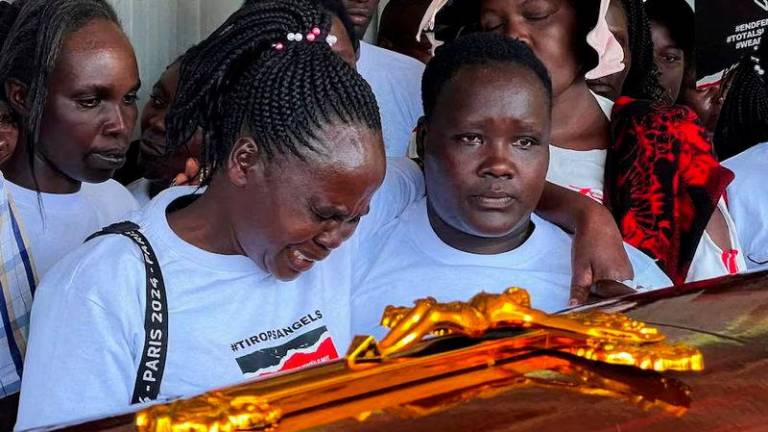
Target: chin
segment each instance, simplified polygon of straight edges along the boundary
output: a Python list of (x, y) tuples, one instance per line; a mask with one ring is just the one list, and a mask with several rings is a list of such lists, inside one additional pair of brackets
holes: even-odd
[(270, 273), (278, 280), (284, 282), (289, 282), (293, 281), (297, 279), (301, 276), (301, 273), (292, 271), (290, 272)]
[(105, 182), (111, 179), (114, 175), (115, 171), (92, 171), (85, 174), (79, 181), (86, 183), (92, 183), (96, 184)]
[(517, 220), (491, 221), (483, 220), (485, 221), (469, 221), (466, 225), (469, 230), (467, 232), (472, 235), (483, 238), (499, 238), (507, 236), (514, 232), (518, 229), (519, 221)]

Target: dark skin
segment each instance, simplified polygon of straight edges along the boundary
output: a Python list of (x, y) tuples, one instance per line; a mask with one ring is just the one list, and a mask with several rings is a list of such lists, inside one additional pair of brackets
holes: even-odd
[(376, 12), (378, 8), (379, 0), (343, 0), (342, 2), (346, 8), (355, 29), (355, 32), (358, 39), (362, 39), (367, 30), (374, 13)]
[(9, 106), (4, 102), (0, 101), (0, 168), (4, 165), (15, 151), (17, 145), (19, 132), (16, 124), (12, 117), (11, 110)]
[(333, 15), (330, 34), (336, 36), (337, 42), (331, 48), (331, 50), (342, 58), (347, 63), (354, 68), (356, 67), (357, 55), (349, 35), (341, 20), (337, 17)]
[(430, 0), (391, 0), (384, 9), (380, 19), (378, 33), (378, 46), (406, 55), (425, 63), (431, 59), (430, 45), (426, 38), (422, 38), (420, 42), (416, 40), (416, 35), (419, 31), (420, 22), (430, 3)]
[[(137, 63), (130, 42), (116, 24), (99, 18), (65, 37), (53, 72), (48, 83), (48, 95), (41, 123), (39, 137), (32, 160), (40, 192), (55, 193), (72, 193), (78, 191), (82, 182), (105, 182), (123, 164), (138, 114), (136, 94), (140, 86)], [(19, 146), (4, 168), (4, 173), (11, 182), (29, 189), (36, 189), (29, 163), (30, 156), (26, 146)], [(27, 112), (26, 87), (19, 81), (13, 80), (5, 83), (11, 106), (22, 118)], [(26, 134), (22, 129), (20, 141), (27, 142)]]
[(217, 172), (205, 193), (191, 204), (168, 215), (169, 225), (182, 239), (204, 250), (218, 254), (247, 256), (262, 269), (280, 280), (287, 281), (295, 279), (329, 254), (353, 234), (360, 220), (368, 211), (371, 198), (383, 181), (386, 165), (381, 134), (359, 125), (344, 125), (332, 123), (317, 132), (322, 154), (307, 153), (308, 161), (303, 161), (293, 156), (279, 156), (267, 161), (260, 152), (258, 143), (250, 136), (244, 135), (235, 143), (226, 166)]
[(588, 81), (589, 87), (596, 93), (609, 99), (614, 101), (621, 96), (623, 87), (632, 64), (632, 53), (629, 44), (629, 30), (627, 16), (626, 12), (621, 1), (615, 0), (610, 2), (606, 19), (609, 29), (621, 46), (624, 53), (624, 58), (623, 62), (625, 66), (622, 71), (597, 79)]
[(580, 43), (574, 36), (577, 31), (576, 11), (569, 0), (481, 0), (481, 25), (484, 30), (497, 32), (520, 40), (528, 44), (551, 73), (554, 94), (552, 139), (554, 145), (574, 150), (606, 149), (610, 141), (608, 121), (590, 92), (585, 79), (581, 59), (577, 59)]
[(714, 134), (722, 107), (725, 99), (724, 94), (721, 90), (723, 82), (726, 81), (727, 77), (722, 82), (715, 85), (699, 89), (696, 83), (696, 71), (694, 67), (689, 66), (684, 73), (683, 83), (679, 99), (679, 103), (687, 106), (694, 110), (705, 128), (710, 134)]
[(202, 137), (200, 133), (194, 135), (192, 139), (180, 150), (170, 154), (166, 154), (166, 140), (165, 117), (171, 105), (174, 102), (178, 84), (180, 63), (176, 62), (167, 68), (153, 87), (149, 100), (144, 106), (141, 119), (141, 127), (142, 133), (139, 160), (142, 176), (150, 181), (150, 195), (153, 196), (168, 187), (178, 174), (185, 172), (188, 164), (199, 161), (202, 150)]
[(668, 28), (664, 25), (656, 21), (650, 21), (651, 32), (654, 49), (654, 61), (660, 73), (659, 79), (660, 83), (665, 90), (671, 101), (676, 101), (679, 97), (683, 80), (686, 59), (682, 49), (673, 39)]
[[(587, 86), (581, 60), (577, 58), (580, 42), (574, 39), (577, 27), (575, 10), (569, 0), (481, 0), (481, 27), (487, 31), (494, 31), (520, 39), (529, 45), (549, 70), (553, 81), (552, 144), (576, 150), (606, 149), (610, 141), (609, 124)], [(584, 303), (594, 285), (604, 280), (633, 280), (634, 274), (623, 244), (621, 235), (610, 212), (603, 206), (575, 192), (547, 183), (537, 210), (538, 214), (574, 234), (572, 289), (572, 304)]]
[(429, 219), (437, 235), (447, 244), (462, 251), (478, 254), (498, 254), (516, 249), (528, 238), (533, 228), (529, 217), (542, 195), (549, 160), (550, 118), (549, 98), (543, 85), (532, 71), (517, 65), (496, 64), (463, 68), (441, 91), (431, 117), (423, 123), (424, 159)]

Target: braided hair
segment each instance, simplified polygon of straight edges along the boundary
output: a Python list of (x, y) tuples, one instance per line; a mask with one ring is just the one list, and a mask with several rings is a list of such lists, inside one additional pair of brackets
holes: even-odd
[(675, 101), (666, 100), (666, 93), (659, 81), (659, 73), (654, 60), (654, 47), (651, 35), (649, 20), (643, 4), (643, 0), (622, 0), (620, 3), (624, 10), (627, 18), (629, 38), (629, 43), (632, 59), (631, 66), (622, 90), (622, 94), (633, 98), (650, 100), (654, 102), (662, 102), (671, 103)]
[[(310, 154), (323, 154), (316, 133), (328, 123), (361, 124), (373, 130), (382, 130), (375, 98), (368, 84), (347, 64), (333, 52), (325, 41), (331, 26), (331, 16), (321, 11), (314, 0), (263, 0), (248, 2), (182, 60), (179, 85), (175, 102), (166, 118), (167, 141), (168, 151), (173, 152), (185, 144), (199, 127), (204, 131), (201, 169), (212, 173), (225, 164), (235, 142), (244, 132), (253, 137), (260, 147), (260, 155), (269, 161), (277, 155), (295, 156), (305, 161)], [(319, 31), (314, 42), (308, 42), (307, 37), (315, 27)], [(288, 40), (289, 32), (292, 40), (295, 33), (302, 34), (302, 41)]]
[(715, 130), (713, 142), (717, 156), (722, 161), (740, 153), (757, 144), (768, 141), (768, 90), (765, 72), (768, 68), (768, 44), (761, 43), (758, 51), (745, 55), (733, 69), (727, 73), (723, 80), (721, 92), (726, 94)]
[(437, 100), (443, 88), (464, 68), (480, 65), (497, 64), (508, 64), (521, 66), (532, 71), (541, 82), (551, 103), (552, 95), (552, 83), (546, 68), (527, 45), (520, 41), (494, 33), (475, 33), (458, 39), (438, 48), (433, 58), (426, 66), (422, 80), (422, 95), (425, 117), (429, 118), (434, 111)]
[[(341, 0), (316, 0), (320, 8), (324, 11), (338, 18), (342, 23), (355, 51), (359, 50), (359, 45), (360, 41), (354, 29), (354, 25), (351, 20), (350, 16)], [(245, 0), (245, 5), (257, 2), (262, 0)]]
[[(21, 120), (20, 126), (29, 133), (26, 145), (32, 145), (39, 137), (41, 119), (46, 105), (48, 82), (53, 72), (61, 45), (66, 36), (96, 19), (103, 19), (114, 23), (119, 26), (119, 21), (112, 7), (104, 0), (18, 0), (12, 4), (4, 6), (0, 9), (0, 35), (2, 46), (0, 54), (0, 83), (17, 80), (26, 86), (27, 94), (26, 101), (29, 111)], [(7, 98), (3, 84), (2, 97)]]

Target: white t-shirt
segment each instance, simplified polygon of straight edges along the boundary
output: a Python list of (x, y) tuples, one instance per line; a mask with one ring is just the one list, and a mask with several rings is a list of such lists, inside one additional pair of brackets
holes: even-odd
[[(511, 286), (525, 288), (531, 296), (532, 307), (548, 312), (553, 312), (567, 308), (570, 297), (571, 267), (571, 238), (556, 226), (534, 215), (532, 219), (535, 229), (529, 238), (516, 250), (496, 255), (481, 255), (464, 252), (447, 245), (436, 234), (429, 223), (425, 197), (410, 206), (403, 215), (380, 230), (366, 246), (365, 252), (355, 271), (355, 287), (353, 293), (353, 331), (357, 334), (382, 335), (382, 330), (377, 326), (386, 305), (411, 306), (416, 299), (432, 296), (441, 301), (465, 301), (481, 291), (498, 293)], [(651, 259), (630, 246), (626, 246), (636, 276), (635, 283), (648, 289), (672, 286), (671, 282)]]
[(717, 206), (725, 219), (731, 241), (731, 250), (723, 251), (711, 238), (705, 230), (696, 250), (686, 278), (686, 282), (693, 282), (712, 279), (723, 276), (741, 273), (747, 271), (747, 265), (743, 255), (736, 226), (722, 197)]
[[(353, 259), (360, 244), (380, 226), (397, 216), (424, 191), (420, 171), (410, 161), (390, 161), (384, 185), (374, 199), (370, 214), (363, 218), (357, 233), (325, 260), (294, 281), (281, 283), (246, 257), (219, 255), (195, 247), (178, 237), (167, 223), (166, 209), (174, 200), (197, 189), (188, 187), (171, 188), (158, 195), (136, 219), (156, 253), (164, 277), (169, 315), (168, 352), (160, 393), (162, 399), (201, 393), (206, 390), (343, 356), (350, 341), (350, 297)], [(24, 429), (112, 413), (129, 405), (144, 343), (145, 271), (139, 248), (124, 236), (112, 235), (92, 240), (61, 261), (40, 284), (34, 301), (17, 428)]]
[(133, 196), (141, 208), (145, 207), (152, 199), (149, 192), (151, 182), (145, 178), (141, 178), (136, 180), (128, 185), (127, 184), (127, 188)]
[(6, 181), (6, 188), (13, 198), (26, 228), (32, 259), (39, 277), (42, 278), (53, 265), (67, 254), (78, 247), (88, 236), (113, 223), (118, 222), (129, 213), (138, 209), (138, 205), (133, 197), (124, 187), (113, 179), (99, 184), (83, 183), (79, 192), (68, 194), (38, 193)]
[(768, 143), (764, 143), (755, 146), (724, 162), (723, 165), (730, 169), (736, 174), (736, 179), (728, 186), (728, 203), (743, 250), (743, 254), (746, 258), (746, 264), (749, 271), (768, 270), (768, 192), (765, 187), (768, 182)]
[(567, 149), (550, 144), (550, 158), (547, 176), (547, 181), (589, 197), (602, 204), (604, 200), (604, 175), (607, 156), (607, 150), (600, 149), (584, 151)]
[[(589, 197), (602, 204), (604, 200), (604, 181), (607, 150), (599, 149), (585, 151), (568, 149), (550, 145), (550, 158), (547, 176), (547, 181)], [(606, 117), (610, 120), (614, 102), (609, 99), (590, 91)]]
[(417, 125), (418, 120), (423, 114), (423, 107), (421, 99), (421, 79), (426, 65), (410, 57), (360, 41), (360, 56), (357, 62), (357, 69), (361, 76), (369, 83), (377, 100), (381, 117), (383, 137), (387, 156), (394, 157), (406, 157), (411, 133)]

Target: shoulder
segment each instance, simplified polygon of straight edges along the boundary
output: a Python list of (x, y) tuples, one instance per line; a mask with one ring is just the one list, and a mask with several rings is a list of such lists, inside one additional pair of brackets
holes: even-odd
[(387, 162), (387, 170), (383, 184), (375, 194), (371, 202), (369, 216), (363, 219), (364, 225), (375, 229), (397, 217), (411, 204), (424, 195), (425, 189), (423, 175), (421, 170), (416, 163), (406, 158), (389, 158)]
[(105, 225), (115, 222), (119, 219), (124, 218), (130, 213), (139, 209), (139, 205), (129, 190), (115, 180), (110, 179), (101, 183), (83, 183), (81, 187), (82, 192), (95, 208), (101, 217), (100, 222)]
[(413, 186), (420, 191), (424, 191), (424, 179), (422, 170), (413, 160), (404, 157), (400, 158), (388, 158), (385, 178), (383, 187), (391, 183), (401, 183)]
[(535, 227), (534, 235), (532, 237), (545, 243), (547, 248), (552, 248), (553, 249), (568, 246), (568, 254), (570, 254), (570, 246), (573, 241), (571, 235), (570, 235), (558, 226), (540, 217), (536, 213), (531, 213), (531, 221)]
[(35, 295), (35, 303), (44, 298), (58, 298), (62, 301), (74, 297), (86, 299), (110, 310), (109, 304), (119, 309), (125, 296), (135, 297), (136, 290), (143, 287), (144, 271), (143, 259), (138, 247), (130, 240), (120, 235), (105, 235), (85, 242), (51, 268), (41, 281)]
[(760, 172), (765, 172), (768, 167), (768, 143), (761, 143), (733, 157), (722, 162), (722, 165), (737, 173), (737, 180), (739, 180), (738, 175), (741, 172), (747, 173)]
[(361, 41), (360, 48), (360, 58), (357, 66), (361, 70), (360, 74), (364, 76), (368, 69), (373, 67), (377, 68), (382, 67), (387, 73), (399, 76), (418, 77), (420, 78), (424, 71), (425, 65), (417, 60), (399, 53), (370, 44)]
[(139, 206), (143, 207), (151, 201), (150, 193), (149, 191), (150, 187), (150, 183), (148, 179), (142, 178), (137, 180), (136, 180), (128, 185), (126, 187), (135, 199)]

